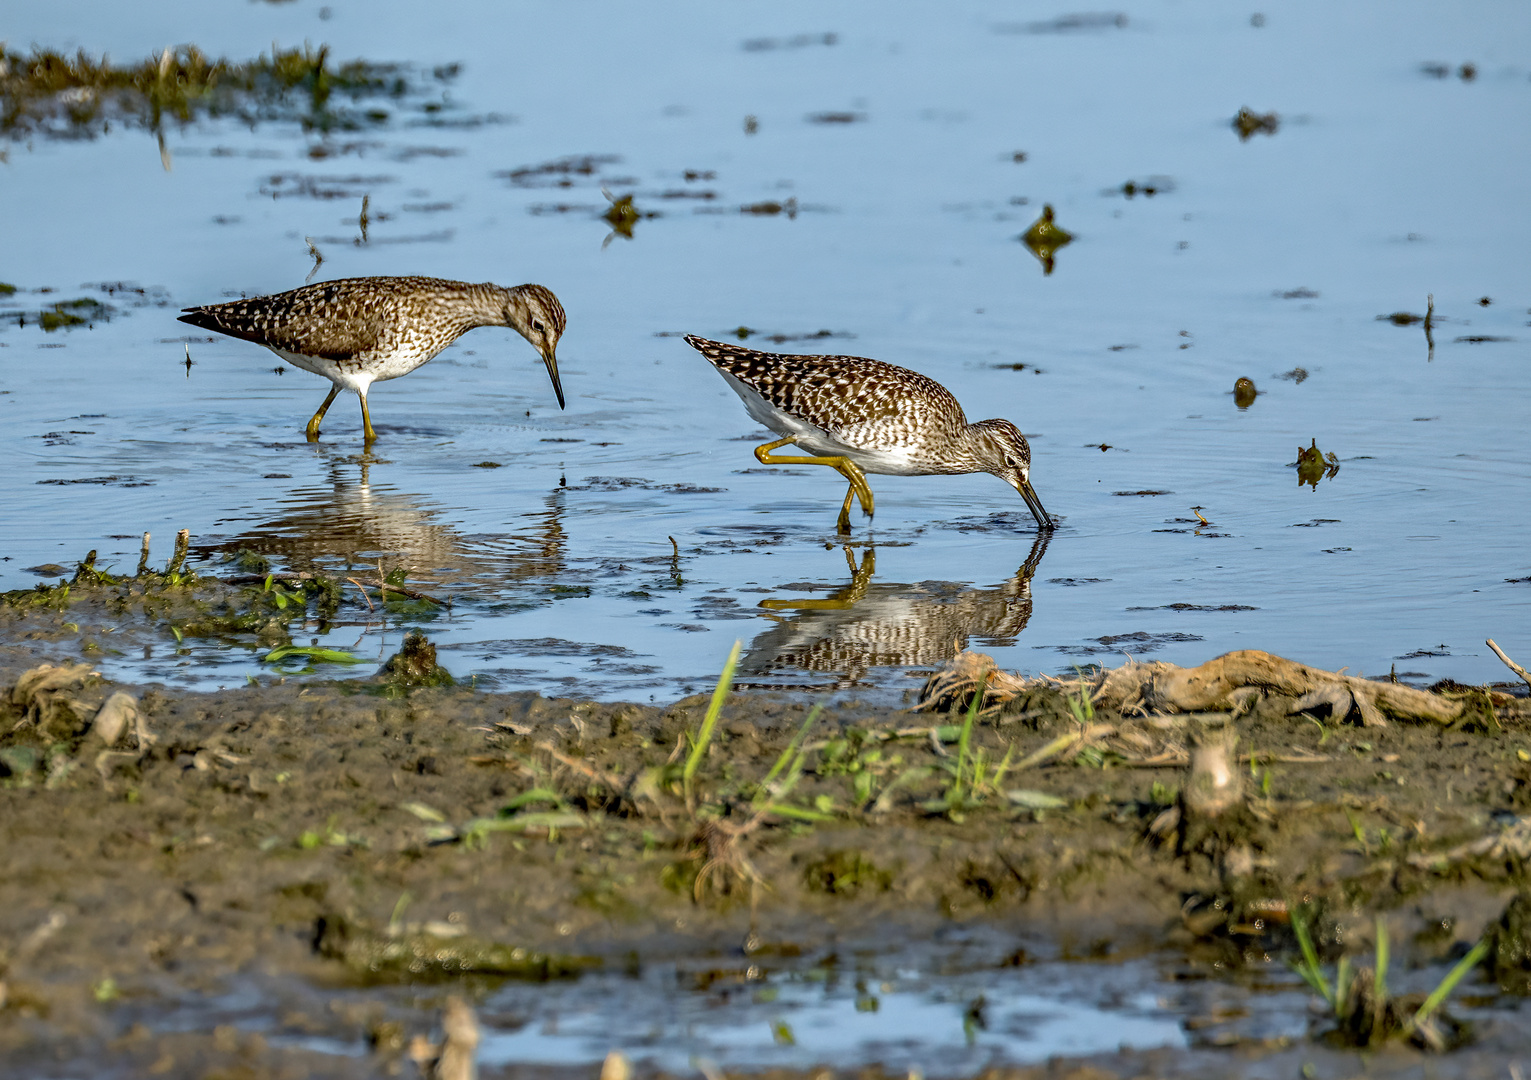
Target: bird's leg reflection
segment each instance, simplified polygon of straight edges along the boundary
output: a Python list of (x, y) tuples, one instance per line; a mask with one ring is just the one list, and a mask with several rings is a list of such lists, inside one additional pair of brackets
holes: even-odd
[[(826, 599), (769, 599), (761, 602), (762, 609), (783, 613), (769, 616), (773, 625), (754, 639), (739, 668), (745, 676), (768, 676), (778, 680), (786, 673), (821, 673), (834, 676), (833, 688), (856, 685), (869, 671), (942, 665), (975, 638), (990, 646), (1011, 646), (1025, 629), (1033, 612), (1031, 585), (1052, 535), (1045, 529), (1036, 534), (1026, 560), (1012, 576), (995, 585), (975, 588), (964, 582), (935, 580), (910, 583), (873, 582), (874, 553), (868, 548), (858, 567), (848, 547), (844, 550), (853, 580)], [(760, 686), (816, 688), (774, 681)]]
[(844, 552), (848, 566), (852, 574), (852, 581), (827, 598), (794, 600), (784, 599), (764, 599), (758, 606), (773, 610), (842, 610), (852, 608), (865, 594), (875, 571), (875, 548), (866, 549), (858, 567), (851, 548), (845, 545)]

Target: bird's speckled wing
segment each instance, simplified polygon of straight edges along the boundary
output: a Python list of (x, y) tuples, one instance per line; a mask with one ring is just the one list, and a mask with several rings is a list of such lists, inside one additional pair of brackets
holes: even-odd
[(394, 299), (389, 290), (359, 289), (352, 279), (314, 284), (286, 293), (188, 309), (178, 319), (192, 325), (297, 354), (339, 361), (364, 356), (384, 345)]
[(871, 436), (874, 445), (887, 439), (896, 440), (900, 429), (965, 423), (964, 411), (950, 393), (937, 382), (914, 371), (869, 358), (827, 355), (791, 355), (767, 353), (691, 335), (684, 339), (716, 367), (749, 385), (772, 405), (833, 435)]

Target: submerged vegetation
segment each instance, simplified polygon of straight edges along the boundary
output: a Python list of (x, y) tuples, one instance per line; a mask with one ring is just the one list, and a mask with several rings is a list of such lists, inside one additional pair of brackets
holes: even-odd
[(327, 47), (280, 50), (246, 61), (210, 58), (194, 45), (181, 45), (134, 64), (121, 65), (80, 52), (73, 56), (37, 48), (28, 55), (0, 49), (0, 137), (19, 142), (36, 138), (91, 139), (110, 132), (114, 125), (162, 133), (167, 124), (190, 124), (206, 119), (229, 118), (251, 126), (264, 122), (294, 122), (315, 133), (355, 130), (387, 124), (398, 109), (414, 105), (429, 113), (443, 108), (436, 89), (456, 78), (457, 66), (437, 67), (424, 78), (413, 66), (356, 60), (333, 65)]

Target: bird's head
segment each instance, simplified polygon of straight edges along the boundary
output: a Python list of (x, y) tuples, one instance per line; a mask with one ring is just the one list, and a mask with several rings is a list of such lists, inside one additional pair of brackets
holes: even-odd
[(983, 469), (1010, 484), (1022, 496), (1041, 529), (1052, 530), (1054, 524), (1037, 497), (1029, 478), (1031, 455), (1028, 441), (1013, 423), (1001, 419), (993, 419), (974, 424), (975, 443)]
[(566, 316), (561, 304), (551, 291), (540, 285), (526, 284), (506, 291), (505, 323), (519, 332), (542, 356), (561, 409), (565, 404), (556, 362), (556, 346), (566, 325)]

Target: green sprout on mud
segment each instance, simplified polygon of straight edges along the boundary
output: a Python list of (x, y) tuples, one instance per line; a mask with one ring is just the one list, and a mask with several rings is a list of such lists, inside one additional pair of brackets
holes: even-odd
[(758, 813), (772, 812), (788, 817), (798, 817), (805, 820), (823, 820), (823, 815), (812, 813), (782, 802), (801, 780), (806, 752), (802, 748), (803, 741), (822, 710), (822, 705), (815, 704), (811, 709), (803, 724), (760, 783), (752, 802), (752, 808)]
[(743, 642), (737, 639), (728, 656), (703, 721), (694, 738), (682, 772), (682, 785), (684, 797), (689, 810), (695, 813), (694, 777), (709, 747), (723, 703), (731, 686)]
[(944, 815), (954, 822), (963, 821), (965, 811), (978, 807), (987, 794), (998, 791), (1005, 775), (1010, 770), (1013, 747), (1007, 748), (1004, 758), (991, 768), (987, 752), (982, 748), (972, 748), (972, 732), (983, 697), (983, 689), (991, 673), (986, 671), (981, 677), (968, 705), (957, 739), (957, 754), (954, 761), (949, 759), (941, 764), (951, 773), (951, 779), (944, 795), (923, 805), (927, 811)]
[(1323, 972), (1303, 910), (1295, 904), (1291, 910), (1291, 922), (1302, 957), (1289, 965), (1329, 1007), (1336, 1023), (1335, 1036), (1354, 1046), (1376, 1046), (1391, 1038), (1409, 1039), (1436, 1051), (1447, 1048), (1447, 1039), (1432, 1018), (1460, 982), (1491, 950), (1491, 941), (1486, 936), (1464, 955), (1411, 1013), (1402, 999), (1388, 993), (1387, 976), (1390, 963), (1390, 942), (1385, 922), (1379, 915), (1375, 922), (1373, 969), (1355, 971), (1348, 956), (1340, 957), (1332, 985)]

